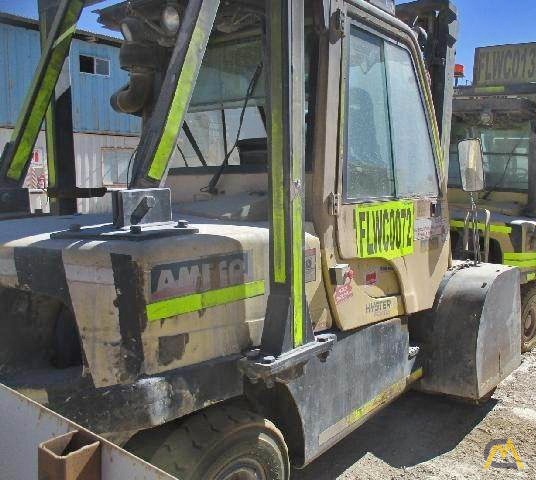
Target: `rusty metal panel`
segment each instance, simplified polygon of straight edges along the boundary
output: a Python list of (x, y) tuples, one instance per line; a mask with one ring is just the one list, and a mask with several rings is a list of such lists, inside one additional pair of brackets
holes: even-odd
[(0, 385), (0, 477), (11, 480), (25, 480), (37, 478), (38, 457), (38, 448), (39, 444), (53, 438), (75, 430), (83, 431), (96, 438), (102, 446), (101, 455), (101, 480), (123, 479), (142, 480), (176, 480), (176, 479), (108, 441), (95, 435), (61, 416), (1, 384)]
[(536, 43), (527, 43), (525, 44), (505, 45), (477, 48), (475, 52), (474, 75), (474, 84), (478, 87), (485, 87), (528, 84), (536, 81)]

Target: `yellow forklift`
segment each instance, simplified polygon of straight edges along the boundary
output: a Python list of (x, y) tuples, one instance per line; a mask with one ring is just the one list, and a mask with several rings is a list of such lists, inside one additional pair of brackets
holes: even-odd
[(470, 239), (473, 227), (465, 221), (471, 200), (462, 190), (457, 154), (458, 142), (468, 138), (480, 139), (484, 155), (485, 187), (475, 198), (479, 211), (476, 229), (479, 233), (479, 241), (483, 259), (492, 263), (516, 266), (521, 270), (522, 330), (521, 344), (523, 353), (530, 350), (536, 345), (536, 241), (534, 236), (536, 224), (536, 89), (536, 69), (531, 67), (530, 61), (536, 54), (536, 43), (485, 47), (476, 50), (473, 86), (456, 88), (453, 103), (451, 154), (449, 169), (449, 203), (451, 210), (452, 249), (455, 258), (464, 259), (470, 257), (473, 249)]
[[(50, 151), (61, 151), (50, 164), (67, 162), (68, 112), (58, 106), (66, 99), (53, 92), (83, 3), (79, 0), (51, 1), (41, 61), (12, 139), (3, 153), (0, 169), (2, 208), (11, 218), (0, 221), (0, 381), (124, 447), (181, 479), (289, 479), (291, 468), (307, 465), (410, 387), (477, 402), (487, 399), (497, 384), (520, 365), (519, 269), (476, 262), (451, 264), (446, 165), (449, 143), (457, 12), (448, 0), (421, 0), (401, 6), (396, 14), (393, 0), (179, 0), (133, 0), (100, 9), (100, 22), (124, 35), (119, 60), (131, 79), (110, 101), (114, 109), (143, 118), (141, 140), (129, 167), (129, 188), (109, 193), (78, 188), (60, 167), (48, 194), (59, 202), (97, 194), (112, 195), (112, 215), (29, 215), (21, 184), (38, 130), (46, 116)], [(478, 144), (469, 140), (460, 159), (466, 191), (475, 192), (483, 179)]]

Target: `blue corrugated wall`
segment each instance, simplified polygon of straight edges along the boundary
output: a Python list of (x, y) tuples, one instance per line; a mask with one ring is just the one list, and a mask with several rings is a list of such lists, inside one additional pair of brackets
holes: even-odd
[[(118, 48), (110, 45), (90, 43), (75, 39), (72, 44), (70, 55), (70, 66), (73, 106), (73, 126), (75, 131), (125, 135), (138, 135), (140, 130), (140, 120), (130, 115), (120, 114), (113, 111), (109, 102), (110, 95), (128, 81), (128, 75), (119, 67)], [(0, 127), (13, 127), (39, 60), (40, 52), (39, 33), (33, 30), (0, 23)], [(110, 60), (110, 73), (109, 77), (81, 73), (79, 66), (79, 55), (87, 55)]]
[[(114, 112), (110, 105), (110, 96), (128, 82), (128, 74), (119, 67), (119, 49), (113, 46), (100, 44), (93, 44), (74, 39), (71, 48), (70, 59), (73, 106), (73, 121), (76, 130), (86, 132), (139, 133), (140, 127), (140, 120), (132, 115), (120, 114)], [(79, 55), (85, 55), (110, 60), (110, 76), (93, 75), (80, 72)]]
[(16, 121), (17, 115), (22, 105), (26, 92), (30, 85), (35, 68), (39, 60), (39, 32), (8, 25), (0, 24), (0, 126), (13, 126)]

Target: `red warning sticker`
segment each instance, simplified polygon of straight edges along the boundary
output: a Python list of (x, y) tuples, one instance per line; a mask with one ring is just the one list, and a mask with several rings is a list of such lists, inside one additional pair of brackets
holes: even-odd
[(351, 283), (348, 283), (348, 284), (337, 286), (334, 293), (334, 299), (336, 304), (339, 305), (339, 304), (344, 302), (349, 299), (353, 296), (353, 293)]
[(365, 281), (366, 285), (376, 285), (377, 281), (377, 272), (375, 271), (370, 272), (366, 273)]

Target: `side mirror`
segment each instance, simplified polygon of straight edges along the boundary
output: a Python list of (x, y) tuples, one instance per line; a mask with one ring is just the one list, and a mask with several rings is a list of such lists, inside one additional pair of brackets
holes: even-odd
[(458, 143), (458, 152), (462, 187), (465, 192), (478, 192), (484, 190), (484, 180), (483, 157), (482, 146), (479, 139), (467, 139)]

